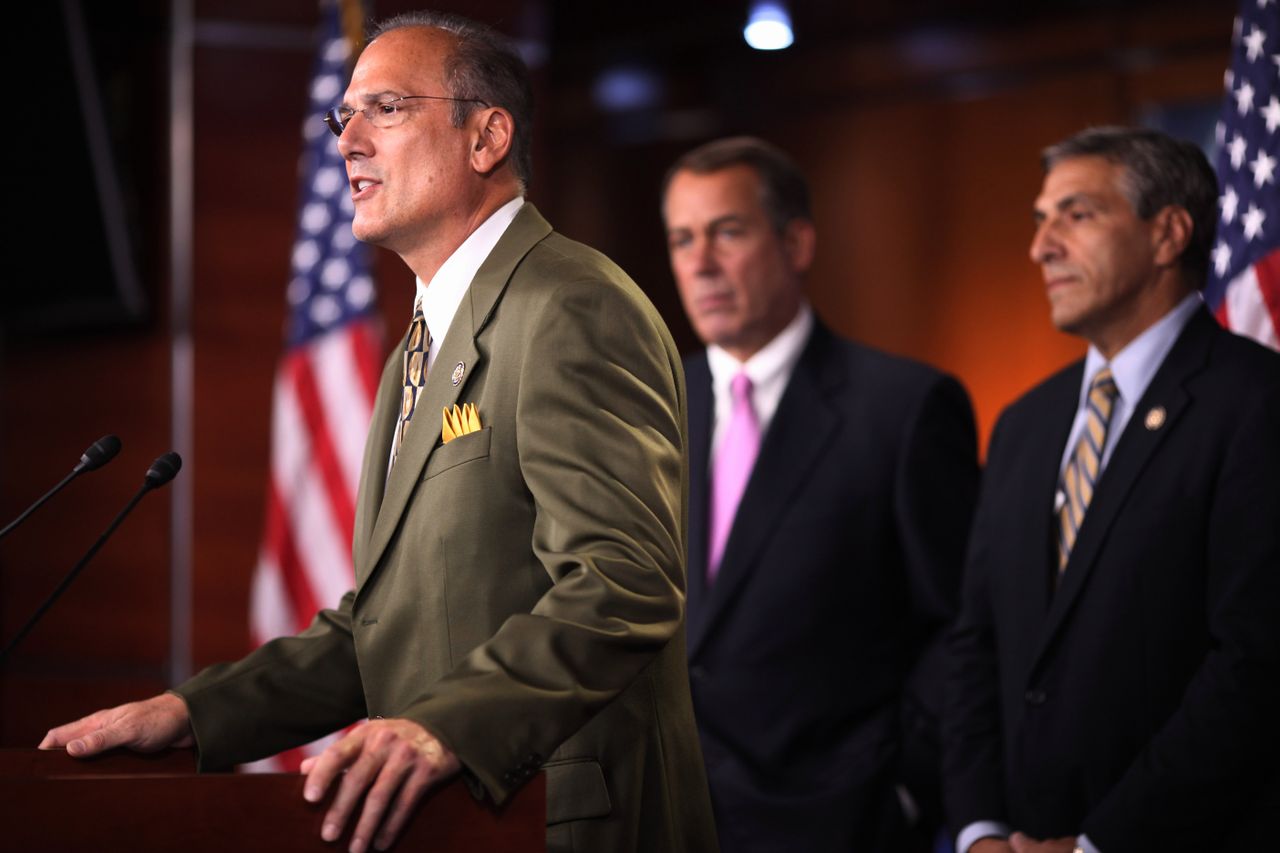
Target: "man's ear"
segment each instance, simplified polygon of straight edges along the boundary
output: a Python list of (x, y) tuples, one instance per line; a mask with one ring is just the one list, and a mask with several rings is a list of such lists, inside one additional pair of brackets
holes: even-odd
[(1156, 213), (1152, 220), (1153, 259), (1157, 266), (1165, 267), (1175, 265), (1191, 241), (1194, 228), (1192, 217), (1186, 209), (1176, 205), (1168, 205)]
[(514, 139), (514, 122), (510, 112), (500, 107), (489, 107), (479, 111), (473, 118), (473, 128), (471, 158), (472, 167), (480, 174), (488, 174), (501, 164), (510, 152)]
[(813, 262), (816, 247), (816, 228), (809, 219), (794, 219), (785, 226), (782, 236), (784, 249), (792, 271), (798, 274), (806, 274)]

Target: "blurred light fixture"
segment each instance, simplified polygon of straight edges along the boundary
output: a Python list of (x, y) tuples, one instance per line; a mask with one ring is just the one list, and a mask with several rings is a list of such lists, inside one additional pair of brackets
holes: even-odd
[(598, 107), (608, 112), (623, 112), (647, 109), (657, 106), (662, 100), (663, 86), (660, 77), (651, 70), (641, 67), (624, 65), (607, 69), (598, 76), (593, 87), (593, 97)]
[(743, 31), (743, 35), (748, 45), (757, 50), (780, 50), (791, 46), (794, 40), (790, 15), (785, 4), (776, 0), (754, 0), (750, 3), (748, 21)]

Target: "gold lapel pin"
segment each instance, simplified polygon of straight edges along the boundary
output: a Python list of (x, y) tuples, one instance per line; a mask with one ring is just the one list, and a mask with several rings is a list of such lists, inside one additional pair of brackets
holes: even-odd
[(462, 379), (465, 371), (465, 366), (463, 362), (458, 362), (454, 368), (451, 377), (452, 386), (458, 386)]
[(1148, 430), (1153, 431), (1160, 429), (1164, 424), (1166, 419), (1166, 409), (1162, 406), (1156, 406), (1148, 411), (1145, 418), (1145, 426)]

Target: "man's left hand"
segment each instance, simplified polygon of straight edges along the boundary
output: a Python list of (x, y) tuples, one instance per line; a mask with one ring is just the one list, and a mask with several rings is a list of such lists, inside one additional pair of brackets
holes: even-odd
[(405, 719), (377, 719), (359, 727), (317, 756), (306, 759), (300, 767), (305, 775), (304, 798), (312, 803), (322, 800), (335, 778), (345, 770), (332, 804), (324, 819), (321, 834), (323, 841), (334, 841), (341, 835), (354, 808), (364, 795), (364, 805), (349, 847), (350, 853), (365, 853), (372, 839), (377, 849), (387, 849), (396, 838), (424, 794), (435, 785), (460, 771), (460, 763), (454, 754), (419, 724)]
[(1069, 837), (1041, 840), (1030, 837), (1020, 832), (1015, 832), (1010, 836), (1009, 841), (1015, 853), (1072, 853), (1076, 847), (1076, 837)]

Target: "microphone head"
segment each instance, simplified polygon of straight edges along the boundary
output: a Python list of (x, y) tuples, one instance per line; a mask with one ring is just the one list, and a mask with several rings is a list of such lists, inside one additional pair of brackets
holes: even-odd
[(101, 467), (113, 459), (121, 449), (121, 442), (116, 436), (109, 434), (101, 438), (88, 448), (82, 455), (79, 463), (75, 468), (75, 472), (91, 471)]
[(175, 452), (171, 451), (157, 458), (148, 470), (145, 477), (146, 486), (153, 489), (164, 485), (174, 478), (181, 468), (182, 464), (181, 457)]

